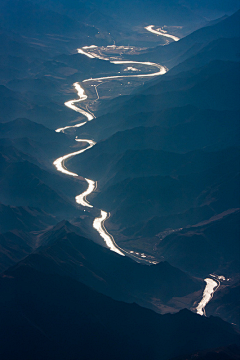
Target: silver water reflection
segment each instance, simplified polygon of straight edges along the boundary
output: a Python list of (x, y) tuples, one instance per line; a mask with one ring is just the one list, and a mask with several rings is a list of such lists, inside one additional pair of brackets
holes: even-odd
[[(88, 98), (84, 90), (80, 84), (76, 81), (73, 85), (78, 95), (78, 99), (65, 102), (65, 106), (83, 115), (87, 118), (87, 121), (75, 125), (71, 125), (56, 129), (56, 132), (64, 132), (65, 129), (80, 127), (84, 125), (96, 117), (89, 111), (83, 110), (74, 104), (84, 101)], [(107, 218), (111, 215), (101, 209), (101, 216), (96, 218), (93, 223), (93, 227), (103, 239), (109, 249), (123, 256), (125, 256), (122, 249), (116, 244), (113, 237), (107, 231), (104, 224)], [(152, 77), (165, 74), (168, 70), (163, 66), (149, 62), (125, 61), (109, 61), (114, 64), (140, 64), (148, 66), (157, 67), (160, 71), (148, 74), (129, 75), (127, 76), (123, 75), (104, 77), (93, 79), (87, 79), (83, 81), (83, 83), (87, 82), (130, 77)], [(82, 153), (88, 150), (95, 145), (95, 141), (86, 139), (75, 139), (76, 141), (88, 143), (88, 146), (84, 149), (65, 155), (57, 159), (53, 163), (57, 170), (67, 175), (76, 177), (79, 176), (78, 174), (68, 171), (64, 164), (65, 160)], [(92, 193), (96, 188), (96, 182), (90, 179), (85, 178), (85, 180), (88, 184), (88, 188), (81, 194), (75, 197), (77, 203), (85, 207), (94, 207), (87, 201), (86, 197)], [(83, 47), (82, 49), (78, 49), (78, 53), (85, 55), (92, 59), (97, 57), (103, 60), (110, 60), (87, 51), (96, 47), (95, 45)], [(98, 100), (99, 96), (97, 90), (97, 85), (94, 84)], [(155, 261), (146, 260), (146, 262), (156, 264)], [(139, 258), (131, 254), (138, 262)], [(141, 256), (145, 258), (145, 255)]]
[(217, 289), (219, 286), (219, 284), (214, 280), (210, 278), (206, 278), (204, 281), (206, 282), (206, 287), (205, 287), (202, 299), (198, 305), (196, 309), (196, 310), (199, 315), (203, 315), (206, 316), (205, 308), (206, 306), (212, 298), (214, 293)]
[(179, 41), (181, 39), (173, 35), (166, 33), (168, 32), (164, 30), (160, 28), (159, 28), (155, 30), (153, 29), (154, 27), (154, 25), (150, 25), (144, 28), (146, 29), (146, 30), (154, 34), (163, 36), (169, 38), (170, 38), (175, 41)]

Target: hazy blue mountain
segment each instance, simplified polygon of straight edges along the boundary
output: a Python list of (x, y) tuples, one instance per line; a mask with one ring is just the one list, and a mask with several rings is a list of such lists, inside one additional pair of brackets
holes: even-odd
[(46, 8), (46, 9), (50, 9), (56, 12), (67, 16), (83, 23), (90, 24), (103, 28), (110, 26), (112, 27), (117, 24), (113, 22), (113, 19), (105, 14), (103, 9), (96, 8), (96, 6), (91, 2), (84, 1), (78, 0), (61, 0), (57, 3), (53, 0), (30, 0), (33, 2), (40, 4)]
[(231, 0), (227, 2), (223, 0), (219, 1), (220, 0), (213, 0), (209, 1), (205, 0), (199, 2), (196, 0), (182, 0), (181, 3), (193, 10), (198, 11), (196, 12), (201, 12), (208, 15), (209, 17), (209, 12), (213, 11), (215, 13), (226, 12), (230, 12), (237, 11), (239, 8), (239, 1), (237, 0)]
[[(24, 64), (20, 62), (29, 61), (29, 58), (36, 58), (45, 59), (51, 56), (45, 48), (37, 48), (30, 42), (28, 42), (18, 34), (8, 29), (4, 29), (1, 25), (0, 30), (0, 37), (2, 46), (0, 50), (0, 53), (2, 56), (5, 55), (17, 57), (16, 56), (22, 57), (19, 63), (14, 66), (18, 72), (20, 66)], [(9, 69), (9, 65), (13, 66), (12, 59), (7, 65)]]
[(66, 124), (66, 117), (68, 116), (69, 121), (76, 120), (76, 115), (71, 113), (66, 107), (50, 100), (48, 103), (43, 104), (40, 102), (35, 103), (31, 101), (26, 94), (22, 94), (19, 92), (10, 90), (5, 85), (0, 85), (0, 91), (1, 97), (0, 104), (1, 108), (0, 121), (1, 123), (10, 121), (14, 120), (18, 118), (27, 118), (31, 120), (42, 124), (50, 128), (55, 129), (62, 125)]
[(119, 21), (127, 25), (127, 21), (128, 21), (134, 24), (149, 23), (157, 22), (157, 25), (186, 25), (195, 22), (203, 22), (207, 13), (208, 18), (215, 18), (224, 14), (227, 12), (231, 14), (239, 9), (239, 3), (235, 0), (230, 1), (228, 4), (221, 2), (214, 1), (214, 5), (209, 5), (209, 3), (203, 2), (200, 4), (193, 1), (183, 1), (173, 0), (169, 1), (161, 0), (162, 1), (150, 0), (147, 4), (143, 1), (111, 1), (111, 2), (103, 0), (101, 1), (92, 1), (101, 11), (110, 15)]
[(182, 62), (171, 70), (168, 75), (172, 75), (184, 71), (188, 71), (191, 69), (202, 66), (213, 60), (234, 61), (239, 62), (240, 58), (239, 47), (240, 38), (236, 37), (237, 38), (222, 38), (212, 41), (208, 45), (204, 47), (195, 55)]
[(240, 9), (237, 12), (223, 20), (211, 26), (206, 26), (199, 29), (193, 32), (179, 41), (175, 42), (163, 47), (161, 46), (148, 50), (145, 55), (141, 55), (139, 59), (151, 59), (152, 61), (159, 62), (165, 65), (169, 68), (171, 68), (176, 65), (190, 57), (195, 55), (204, 47), (209, 43), (220, 38), (233, 38), (240, 37), (240, 25), (239, 27)]
[(10, 122), (0, 124), (1, 138), (9, 138), (14, 139), (18, 138), (27, 137), (33, 140), (37, 140), (44, 143), (62, 141), (60, 142), (68, 141), (70, 142), (68, 138), (65, 134), (61, 133), (56, 133), (55, 131), (48, 128), (42, 125), (29, 120), (25, 118), (18, 118)]
[(38, 36), (43, 37), (55, 35), (59, 36), (64, 35), (64, 36), (75, 35), (79, 32), (84, 33), (85, 37), (89, 35), (94, 36), (98, 31), (92, 27), (87, 26), (80, 22), (68, 17), (67, 15), (63, 15), (51, 10), (47, 10), (43, 7), (30, 1), (24, 0), (25, 1), (14, 0), (14, 3), (9, 4), (9, 2), (5, 0), (1, 2), (1, 15), (0, 19), (2, 27), (26, 36)]
[(76, 144), (75, 148), (72, 139), (63, 133), (57, 133), (53, 130), (47, 128), (41, 124), (36, 123), (25, 118), (19, 118), (9, 122), (0, 124), (0, 144), (10, 145), (18, 149), (22, 152), (35, 158), (35, 162), (32, 158), (31, 162), (36, 163), (36, 159), (38, 160), (38, 164), (41, 163), (52, 168), (52, 161), (68, 152), (75, 151), (78, 144)]
[(74, 198), (69, 197), (85, 188), (80, 181), (74, 181), (68, 178), (59, 176), (58, 174), (52, 173), (43, 169), (31, 162), (31, 158), (27, 155), (21, 153), (21, 152), (10, 147), (2, 147), (0, 160), (1, 180), (1, 184), (0, 201), (6, 205), (38, 207), (45, 211), (63, 216), (64, 213), (67, 217), (74, 214), (77, 210), (75, 206)]

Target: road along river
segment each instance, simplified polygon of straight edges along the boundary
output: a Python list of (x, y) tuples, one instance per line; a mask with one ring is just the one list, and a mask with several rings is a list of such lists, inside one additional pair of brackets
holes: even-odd
[[(92, 52), (93, 49), (96, 50), (97, 46), (94, 45), (78, 49), (78, 52), (91, 58), (95, 58), (97, 57), (115, 64), (138, 64), (147, 66), (157, 70), (146, 74), (120, 75), (86, 79), (81, 82), (84, 83), (125, 78), (137, 78), (135, 77), (144, 78), (149, 77), (149, 78), (165, 74), (168, 70), (162, 65), (150, 62), (142, 62), (122, 60), (117, 60), (111, 61), (107, 58), (103, 58)], [(131, 251), (128, 252), (117, 245), (114, 240), (113, 236), (109, 234), (105, 227), (104, 222), (110, 217), (110, 213), (100, 210), (100, 217), (94, 218), (93, 227), (103, 239), (107, 247), (111, 250), (123, 256), (126, 254), (138, 261), (142, 261), (146, 263), (154, 264), (158, 263), (155, 261), (147, 260), (145, 254), (140, 254), (137, 256)], [(93, 113), (76, 106), (80, 102), (87, 100), (88, 97), (85, 93), (84, 89), (80, 83), (77, 82), (73, 84), (78, 96), (78, 99), (71, 100), (65, 103), (66, 106), (76, 112), (81, 114), (86, 117), (86, 121), (73, 125), (63, 127), (55, 130), (57, 132), (63, 132), (68, 129), (84, 126), (87, 122), (93, 120), (95, 117)], [(65, 165), (66, 160), (72, 157), (80, 154), (92, 148), (96, 143), (92, 140), (75, 138), (75, 141), (84, 142), (87, 144), (86, 148), (65, 155), (55, 160), (53, 163), (57, 170), (67, 175), (77, 177), (79, 175), (68, 170)], [(90, 179), (84, 178), (88, 185), (87, 190), (75, 197), (76, 202), (84, 207), (92, 208), (93, 206), (88, 202), (87, 197), (89, 195), (95, 190), (97, 185), (95, 181)], [(99, 97), (97, 90), (97, 85), (94, 85), (98, 99)]]

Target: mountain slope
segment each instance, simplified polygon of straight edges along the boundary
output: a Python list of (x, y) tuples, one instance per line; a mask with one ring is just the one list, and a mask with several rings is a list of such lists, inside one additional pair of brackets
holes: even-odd
[(47, 227), (56, 223), (56, 219), (51, 215), (47, 214), (40, 210), (35, 208), (22, 207), (6, 206), (0, 203), (0, 233), (4, 233), (8, 231), (17, 229), (18, 230), (22, 230), (26, 232), (37, 230), (41, 230)]
[[(1, 281), (1, 323), (0, 327), (1, 339), (0, 353), (2, 357), (23, 358), (54, 359), (72, 359), (81, 357), (83, 359), (104, 359), (108, 358), (121, 359), (144, 359), (149, 358), (166, 360), (172, 357), (207, 348), (239, 342), (239, 337), (230, 325), (217, 318), (204, 318), (185, 310), (175, 315), (158, 315), (148, 310), (141, 308), (134, 304), (131, 305), (117, 302), (97, 293), (74, 280), (56, 275), (47, 275), (25, 266), (20, 266), (5, 274)], [(16, 329), (13, 335), (12, 328)], [(146, 329), (152, 330), (146, 333)]]
[(1, 189), (0, 196), (1, 202), (7, 205), (37, 207), (49, 213), (62, 216), (64, 213), (67, 218), (75, 214), (77, 210), (75, 206), (74, 197), (78, 191), (81, 192), (81, 186), (84, 190), (84, 184), (78, 179), (70, 179), (54, 173), (44, 170), (38, 166), (31, 162), (31, 158), (28, 156), (11, 147), (2, 147), (0, 155), (0, 168), (1, 172), (0, 179)]
[(178, 231), (165, 237), (158, 245), (158, 251), (164, 258), (172, 264), (179, 267), (184, 270), (194, 274), (205, 276), (212, 272), (228, 274), (231, 276), (233, 272), (239, 273), (239, 251), (239, 222), (240, 212), (238, 210), (230, 214), (218, 219)]
[[(69, 276), (80, 281), (96, 290), (115, 298), (127, 301), (134, 301), (147, 307), (152, 308), (159, 312), (174, 311), (179, 308), (172, 298), (181, 298), (181, 302), (190, 308), (196, 300), (198, 300), (204, 284), (199, 280), (193, 278), (166, 263), (160, 263), (152, 266), (139, 264), (127, 257), (123, 257), (89, 240), (80, 233), (78, 228), (74, 228), (70, 223), (64, 222), (59, 224), (39, 238), (39, 243), (43, 245), (32, 255), (23, 261), (24, 264), (46, 273), (57, 273), (65, 276)], [(189, 302), (183, 299), (189, 297)], [(183, 304), (179, 306), (183, 309)]]
[(81, 31), (90, 34), (94, 34), (98, 32), (94, 29), (86, 26), (66, 16), (50, 10), (47, 10), (43, 7), (26, 0), (22, 1), (14, 0), (14, 6), (6, 1), (2, 1), (1, 6), (1, 23), (3, 28), (13, 30), (23, 35), (42, 35), (52, 34), (59, 35), (64, 33), (65, 35), (76, 34), (77, 31)]
[(0, 143), (4, 145), (8, 144), (18, 149), (22, 152), (36, 158), (39, 162), (43, 162), (44, 164), (52, 167), (52, 162), (57, 158), (61, 156), (65, 153), (70, 153), (72, 149), (75, 151), (74, 145), (72, 139), (63, 133), (58, 133), (53, 130), (48, 128), (41, 124), (36, 123), (25, 118), (19, 118), (9, 122), (0, 124)]
[(240, 321), (239, 317), (240, 303), (239, 299), (240, 291), (240, 285), (239, 280), (234, 283), (234, 282), (229, 286), (225, 287), (216, 293), (213, 300), (207, 305), (206, 309), (208, 316), (210, 315), (219, 316), (226, 321), (236, 324), (236, 326), (240, 327)]

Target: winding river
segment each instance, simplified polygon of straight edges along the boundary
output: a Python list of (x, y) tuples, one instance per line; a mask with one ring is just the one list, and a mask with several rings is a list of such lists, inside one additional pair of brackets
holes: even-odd
[[(150, 62), (144, 62), (121, 60), (111, 60), (96, 53), (97, 46), (92, 45), (90, 46), (86, 46), (81, 49), (78, 49), (78, 53), (85, 55), (91, 59), (98, 58), (102, 60), (108, 61), (114, 64), (139, 64), (156, 69), (158, 69), (150, 73), (142, 74), (120, 75), (86, 79), (81, 84), (77, 82), (73, 84), (79, 98), (65, 102), (65, 106), (66, 106), (76, 112), (81, 114), (86, 117), (86, 121), (73, 125), (66, 126), (55, 130), (57, 132), (63, 132), (68, 129), (73, 128), (77, 128), (83, 126), (88, 122), (95, 118), (94, 114), (90, 111), (87, 111), (77, 106), (75, 106), (83, 101), (87, 100), (88, 96), (86, 94), (82, 84), (92, 82), (92, 83), (107, 80), (126, 78), (148, 78), (159, 76), (166, 73), (167, 69), (162, 65)], [(107, 247), (111, 250), (123, 256), (127, 253), (131, 257), (138, 261), (142, 261), (153, 264), (158, 262), (147, 260), (145, 254), (139, 254), (139, 256), (134, 255), (134, 252), (128, 252), (117, 245), (113, 237), (106, 229), (104, 223), (110, 217), (110, 213), (100, 210), (100, 216), (93, 221), (93, 227), (103, 239)], [(65, 165), (66, 160), (72, 157), (80, 154), (90, 149), (96, 144), (93, 140), (76, 138), (75, 141), (86, 143), (88, 147), (65, 155), (55, 160), (53, 163), (57, 170), (67, 175), (71, 176), (78, 177), (79, 175), (68, 170)], [(96, 189), (97, 185), (95, 181), (90, 179), (84, 178), (88, 185), (87, 189), (82, 193), (75, 197), (76, 203), (84, 207), (94, 208), (88, 201), (87, 197)], [(99, 98), (97, 87), (98, 85), (94, 84), (97, 96), (97, 101)]]
[[(142, 62), (122, 60), (111, 60), (99, 54), (92, 50), (95, 50), (99, 48), (95, 44), (78, 49), (78, 53), (82, 54), (92, 59), (97, 58), (116, 64), (139, 64), (155, 68), (158, 70), (147, 74), (121, 75), (93, 78), (83, 80), (81, 84), (77, 82), (73, 84), (79, 98), (65, 102), (65, 106), (86, 117), (86, 121), (73, 125), (66, 126), (55, 130), (57, 132), (63, 132), (70, 128), (77, 128), (83, 126), (88, 122), (95, 118), (94, 114), (75, 105), (88, 99), (82, 84), (92, 82), (98, 82), (102, 83), (102, 81), (124, 78), (133, 78), (137, 77), (141, 78), (150, 77), (154, 77), (162, 75), (166, 73), (167, 69), (162, 65), (150, 62)], [(150, 264), (156, 264), (158, 262), (146, 259), (146, 254), (135, 253), (134, 251), (127, 251), (119, 247), (116, 243), (112, 235), (107, 232), (105, 225), (105, 221), (110, 217), (110, 213), (100, 210), (100, 216), (95, 218), (92, 226), (99, 234), (103, 239), (107, 247), (111, 250), (122, 256), (126, 254), (138, 261), (143, 261)], [(79, 175), (68, 170), (65, 165), (65, 161), (70, 158), (80, 154), (92, 148), (96, 143), (92, 140), (75, 138), (75, 141), (81, 142), (87, 144), (86, 148), (65, 155), (57, 159), (53, 163), (57, 170), (67, 175), (71, 176), (78, 177)], [(196, 312), (200, 315), (206, 315), (205, 308), (208, 303), (212, 298), (214, 293), (220, 286), (220, 279), (214, 278), (207, 278), (204, 280), (206, 284), (203, 294), (202, 299), (196, 308)], [(87, 198), (97, 187), (97, 183), (93, 180), (84, 178), (88, 185), (87, 189), (82, 193), (76, 196), (75, 199), (76, 203), (84, 207), (93, 208), (93, 206), (88, 202)], [(171, 35), (162, 29), (158, 29), (154, 30), (154, 25), (148, 25), (145, 29), (155, 34), (164, 36), (172, 39), (176, 41), (180, 40), (175, 36)], [(97, 96), (96, 102), (99, 98), (97, 87), (101, 84), (92, 84), (94, 85)], [(133, 71), (138, 70), (128, 66), (127, 70), (129, 69)], [(115, 44), (114, 46), (107, 46), (116, 48)]]

